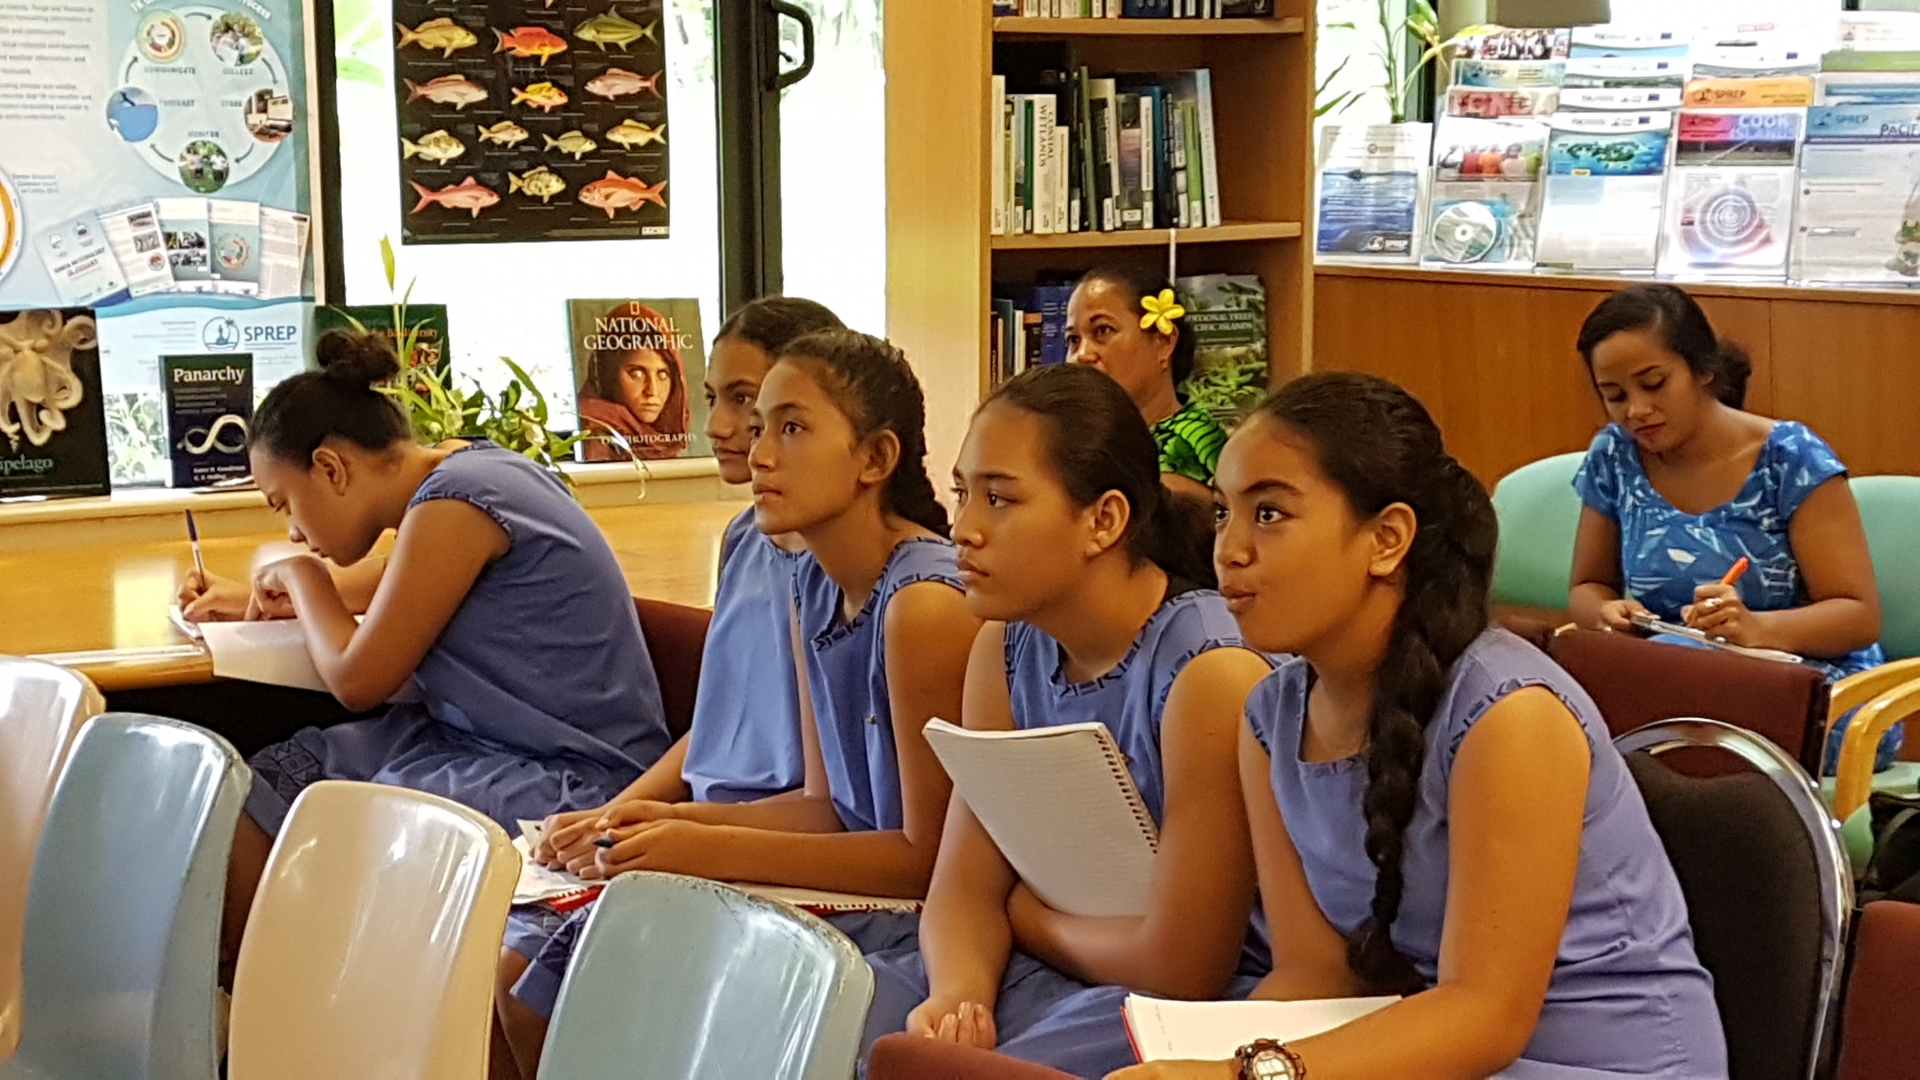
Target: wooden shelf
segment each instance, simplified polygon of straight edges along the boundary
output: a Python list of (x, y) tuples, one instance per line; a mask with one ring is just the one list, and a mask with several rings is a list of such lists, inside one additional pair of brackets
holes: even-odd
[(1306, 31), (1302, 18), (1183, 19), (1112, 19), (999, 17), (991, 23), (996, 35), (1059, 37), (1195, 37), (1300, 35)]
[[(991, 248), (996, 251), (1021, 250), (1069, 250), (1167, 246), (1173, 229), (1073, 232), (1062, 234), (1022, 234), (991, 237)], [(1219, 227), (1177, 230), (1181, 245), (1292, 239), (1302, 236), (1302, 225), (1297, 222), (1229, 222)]]

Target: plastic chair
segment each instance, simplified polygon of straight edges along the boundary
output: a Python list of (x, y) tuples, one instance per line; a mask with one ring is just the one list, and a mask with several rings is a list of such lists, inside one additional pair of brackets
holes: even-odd
[(1586, 454), (1574, 453), (1546, 458), (1521, 467), (1498, 482), (1492, 495), (1500, 533), (1491, 593), (1493, 604), (1563, 611), (1568, 609), (1574, 546), (1582, 503), (1571, 483)]
[(12, 1055), (19, 1036), (21, 934), (33, 855), (48, 803), (71, 741), (82, 723), (104, 710), (104, 700), (87, 678), (67, 668), (34, 660), (0, 656), (0, 1059)]
[(1836, 1072), (1836, 1080), (1902, 1080), (1913, 1075), (1920, 1056), (1920, 1040), (1914, 1039), (1913, 1004), (1920, 999), (1920, 905), (1886, 900), (1869, 903), (1859, 914), (1852, 967), (1847, 979)]
[(932, 1040), (920, 1036), (897, 1033), (876, 1039), (869, 1056), (867, 1080), (1072, 1080), (1071, 1074), (990, 1051)]
[(558, 996), (539, 1073), (540, 1080), (840, 1080), (852, 1076), (873, 988), (872, 971), (850, 941), (814, 915), (713, 882), (668, 874), (633, 872), (614, 878), (595, 906)]
[(14, 1058), (0, 1064), (0, 1077), (42, 1080), (209, 1080), (218, 1070), (215, 994), (224, 888), (234, 829), (249, 786), (250, 770), (220, 736), (184, 723), (129, 714), (106, 714), (87, 722), (74, 742), (46, 813), (29, 888), (22, 955), (24, 990), (20, 1041)]
[(1867, 800), (1875, 786), (1874, 765), (1879, 740), (1893, 725), (1920, 718), (1920, 660), (1912, 659), (1886, 665), (1845, 679), (1836, 688), (1829, 723), (1834, 721), (1863, 696), (1870, 694), (1845, 731), (1836, 768), (1833, 808), (1835, 816), (1843, 822)]
[[(1805, 772), (1778, 747), (1739, 728), (1712, 720), (1682, 719), (1652, 724), (1617, 739), (1682, 887), (1700, 961), (1712, 975), (1728, 1049), (1731, 1076), (1737, 1080), (1804, 1080), (1814, 1075), (1838, 991), (1853, 893), (1851, 874), (1835, 825)], [(1702, 778), (1681, 775), (1655, 759), (1669, 751), (1708, 747), (1735, 756), (1752, 771)]]
[(712, 615), (711, 610), (636, 597), (635, 602), (644, 638), (655, 669), (662, 700), (665, 724), (672, 737), (676, 740), (690, 731), (702, 664), (705, 640)]
[(230, 1080), (332, 1080), (391, 1077), (412, 1080), (481, 1080), (487, 1075), (495, 965), (520, 861), (503, 829), (476, 812), (440, 797), (388, 785), (322, 780), (298, 796), (269, 857), (238, 957), (230, 1022)]
[(1920, 476), (1870, 476), (1849, 481), (1860, 510), (1872, 557), (1882, 609), (1881, 643), (1890, 660), (1920, 657), (1920, 557)]

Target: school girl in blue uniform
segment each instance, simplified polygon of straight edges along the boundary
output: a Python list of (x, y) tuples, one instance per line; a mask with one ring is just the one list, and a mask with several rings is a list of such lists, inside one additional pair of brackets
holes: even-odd
[[(799, 795), (741, 803), (624, 803), (605, 834), (615, 841), (580, 869), (590, 879), (641, 869), (904, 898), (925, 896), (951, 788), (921, 733), (927, 719), (959, 715), (967, 657), (979, 625), (964, 605), (945, 517), (925, 471), (924, 399), (905, 357), (883, 341), (845, 330), (809, 334), (784, 348), (758, 390), (751, 455), (756, 524), (764, 534), (798, 534), (807, 549), (795, 564), (789, 627), (798, 640), (805, 778)], [(511, 991), (534, 1021), (507, 1032), (523, 1072), (534, 1074), (548, 1016), (584, 919), (577, 915), (547, 942)]]
[(1111, 730), (1161, 836), (1148, 912), (1138, 917), (1088, 919), (1053, 910), (1033, 895), (963, 803), (954, 806), (915, 944), (868, 955), (877, 978), (868, 1039), (901, 1030), (978, 1045), (1083, 1075), (1098, 1075), (1133, 1060), (1119, 1005), (1129, 990), (1191, 999), (1246, 992), (1265, 970), (1264, 941), (1249, 932), (1254, 884), (1235, 751), (1242, 701), (1271, 665), (1246, 647), (1211, 578), (1209, 522), (1204, 510), (1181, 502), (1161, 485), (1153, 436), (1121, 386), (1091, 367), (1051, 365), (1005, 383), (976, 413), (955, 470), (959, 508), (954, 530), (969, 609), (986, 620), (968, 669), (966, 727), (1003, 730), (1100, 721)]
[[(305, 730), (253, 757), (253, 787), (235, 843), (226, 934), (234, 945), (274, 835), (299, 791), (322, 778), (370, 781), (415, 788), (465, 803), (511, 829), (516, 819), (601, 803), (632, 781), (668, 747), (658, 688), (623, 573), (602, 534), (557, 478), (521, 456), (476, 438), (420, 447), (400, 409), (374, 386), (399, 370), (393, 352), (378, 338), (333, 332), (318, 342), (319, 371), (293, 376), (272, 389), (255, 414), (249, 444), (252, 475), (271, 508), (288, 517), (290, 539), (314, 552), (264, 565), (252, 581), (248, 614), (300, 617), (314, 664), (330, 691), (351, 710), (371, 710), (405, 692), (409, 699), (376, 718)], [(218, 613), (219, 599), (244, 593), (229, 583), (193, 581), (182, 597), (203, 615)], [(359, 566), (387, 529), (398, 530), (390, 557)]]
[[(1570, 603), (1575, 619), (1589, 628), (1628, 631), (1633, 615), (1649, 611), (1666, 621), (1685, 623), (1733, 644), (1776, 649), (1804, 656), (1834, 681), (1883, 664), (1878, 595), (1864, 527), (1847, 481), (1847, 468), (1820, 437), (1804, 425), (1760, 416), (1743, 410), (1751, 364), (1737, 345), (1719, 339), (1697, 302), (1675, 285), (1641, 284), (1617, 291), (1599, 304), (1584, 323), (1577, 343), (1611, 422), (1594, 439), (1574, 484), (1584, 503), (1576, 544)], [(1888, 768), (1901, 744), (1903, 727), (1894, 726), (1879, 745), (1876, 769)], [(1850, 714), (1832, 727), (1826, 767), (1832, 772)], [(1720, 581), (1742, 557), (1750, 567), (1729, 586)]]
[(1263, 900), (1273, 933), (1273, 970), (1255, 996), (1280, 1000), (1399, 993), (1403, 1000), (1327, 1033), (1287, 1043), (1249, 1042), (1236, 1062), (1165, 1062), (1125, 1069), (1112, 1080), (1228, 1080), (1247, 1076), (1357, 1080), (1497, 1076), (1514, 1080), (1707, 1080), (1728, 1075), (1724, 1042), (1711, 979), (1696, 958), (1682, 892), (1641, 798), (1596, 709), (1577, 684), (1539, 651), (1488, 623), (1487, 600), (1498, 528), (1486, 491), (1447, 452), (1427, 411), (1405, 391), (1373, 376), (1326, 371), (1281, 387), (1230, 440), (1215, 480), (1224, 511), (1215, 554), (1222, 590), (1250, 644), (1295, 655), (1252, 691), (1241, 739), (1241, 772)]

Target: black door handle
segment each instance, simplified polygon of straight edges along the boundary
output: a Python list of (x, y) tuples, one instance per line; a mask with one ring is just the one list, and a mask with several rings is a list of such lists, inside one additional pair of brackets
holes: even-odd
[(775, 70), (769, 90), (775, 92), (786, 89), (807, 77), (812, 72), (815, 61), (815, 28), (813, 20), (808, 12), (789, 0), (768, 0), (769, 7), (777, 17), (783, 16), (796, 22), (800, 26), (802, 41), (802, 56), (799, 66), (790, 71)]

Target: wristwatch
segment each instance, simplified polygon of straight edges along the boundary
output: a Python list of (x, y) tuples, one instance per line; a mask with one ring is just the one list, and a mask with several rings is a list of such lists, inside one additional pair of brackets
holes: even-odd
[(1306, 1066), (1297, 1054), (1280, 1042), (1269, 1039), (1259, 1039), (1241, 1047), (1236, 1054), (1239, 1080), (1307, 1080)]

